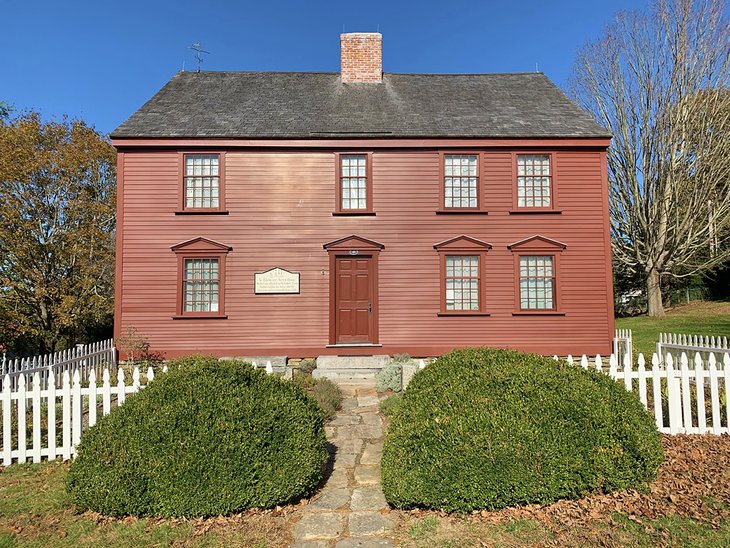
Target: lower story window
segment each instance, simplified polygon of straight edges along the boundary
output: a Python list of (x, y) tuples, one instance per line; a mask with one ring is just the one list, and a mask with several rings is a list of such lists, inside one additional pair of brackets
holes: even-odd
[(218, 258), (184, 258), (183, 287), (183, 312), (219, 312), (220, 267)]
[(445, 258), (445, 307), (447, 311), (476, 311), (480, 310), (479, 295), (479, 255), (462, 256), (448, 255)]
[(520, 276), (520, 309), (525, 310), (555, 310), (555, 276), (553, 260), (554, 256), (546, 256), (520, 256), (519, 262)]

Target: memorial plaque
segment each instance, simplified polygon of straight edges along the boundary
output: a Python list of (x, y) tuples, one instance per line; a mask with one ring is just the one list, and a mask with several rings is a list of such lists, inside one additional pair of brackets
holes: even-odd
[(300, 291), (300, 274), (291, 272), (277, 267), (262, 273), (255, 273), (255, 294), (298, 294)]

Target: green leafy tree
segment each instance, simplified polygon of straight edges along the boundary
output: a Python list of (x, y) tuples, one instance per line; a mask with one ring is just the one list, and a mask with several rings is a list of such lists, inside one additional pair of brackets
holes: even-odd
[(43, 121), (39, 113), (33, 112), (15, 118), (0, 120), (0, 343), (17, 352), (48, 352), (56, 350), (60, 344), (69, 345), (79, 342), (111, 325), (113, 310), (114, 240), (115, 232), (115, 152), (108, 140), (93, 128), (78, 120)]

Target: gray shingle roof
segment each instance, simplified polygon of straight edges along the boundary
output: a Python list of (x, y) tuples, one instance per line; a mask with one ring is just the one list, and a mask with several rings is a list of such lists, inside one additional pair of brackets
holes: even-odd
[(611, 135), (574, 104), (542, 73), (450, 75), (444, 74), (384, 74), (382, 84), (342, 84), (338, 73), (206, 72), (181, 72), (176, 75), (151, 99), (113, 132), (112, 137), (216, 137), (239, 138), (452, 137), (607, 137)]

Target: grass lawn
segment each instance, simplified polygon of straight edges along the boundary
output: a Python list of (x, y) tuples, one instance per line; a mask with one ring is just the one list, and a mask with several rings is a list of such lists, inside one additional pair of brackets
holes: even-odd
[(643, 353), (649, 361), (651, 356), (656, 350), (656, 346), (661, 332), (694, 335), (701, 335), (726, 337), (730, 338), (730, 302), (703, 302), (700, 301), (677, 307), (667, 311), (667, 316), (662, 319), (651, 318), (643, 316), (616, 319), (616, 328), (633, 330), (634, 354)]
[(112, 519), (90, 512), (76, 513), (69, 501), (64, 486), (68, 464), (53, 463), (14, 465), (0, 471), (0, 547), (21, 546), (104, 546), (125, 547), (152, 546), (212, 546), (283, 547), (290, 544), (290, 522), (296, 517), (297, 509), (293, 508), (288, 512), (269, 511), (205, 520), (166, 520), (127, 518), (122, 520)]

